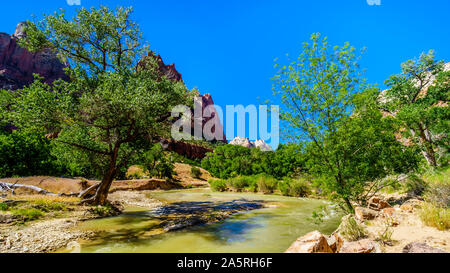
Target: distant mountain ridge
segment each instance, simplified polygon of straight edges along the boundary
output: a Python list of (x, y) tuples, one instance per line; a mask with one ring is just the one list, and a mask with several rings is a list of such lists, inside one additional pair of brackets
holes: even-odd
[(269, 145), (263, 140), (250, 141), (249, 138), (241, 137), (236, 137), (228, 144), (232, 145), (241, 146), (249, 148), (257, 148), (265, 152), (273, 151), (273, 150), (270, 145)]

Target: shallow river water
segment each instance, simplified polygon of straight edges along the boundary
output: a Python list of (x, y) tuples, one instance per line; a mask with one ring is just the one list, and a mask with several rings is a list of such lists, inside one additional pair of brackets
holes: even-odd
[(332, 212), (330, 217), (326, 219), (322, 224), (318, 225), (311, 221), (312, 212), (318, 210), (322, 206), (328, 206), (327, 202), (320, 200), (300, 198), (292, 198), (270, 195), (261, 195), (245, 193), (217, 193), (204, 189), (170, 191), (150, 193), (153, 198), (169, 203), (190, 202), (226, 202), (236, 200), (262, 200), (270, 207), (238, 213), (222, 221), (155, 235), (158, 231), (153, 228), (160, 223), (153, 211), (133, 209), (117, 217), (88, 221), (82, 224), (81, 228), (89, 230), (103, 231), (98, 239), (83, 243), (81, 248), (82, 252), (121, 253), (216, 253), (276, 253), (283, 252), (299, 237), (313, 230), (318, 230), (326, 234), (330, 234), (338, 227), (340, 216)]

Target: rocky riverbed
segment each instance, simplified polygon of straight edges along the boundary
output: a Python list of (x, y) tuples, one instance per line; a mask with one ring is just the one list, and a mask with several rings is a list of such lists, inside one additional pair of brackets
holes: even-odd
[[(46, 253), (58, 251), (71, 251), (73, 247), (75, 252), (79, 241), (86, 241), (93, 240), (99, 235), (100, 231), (91, 230), (80, 228), (81, 223), (100, 217), (94, 208), (79, 206), (63, 215), (51, 214), (42, 219), (25, 223), (20, 223), (9, 213), (0, 213), (4, 220), (0, 225), (0, 253)], [(229, 217), (238, 212), (264, 208), (264, 202), (258, 201), (237, 200), (228, 202), (185, 202), (165, 203), (149, 196), (150, 191), (135, 192), (131, 191), (118, 191), (110, 194), (109, 200), (118, 207), (142, 210), (149, 213), (149, 218), (156, 219), (158, 223), (153, 227), (144, 231), (149, 236), (182, 229), (192, 226), (219, 221)]]

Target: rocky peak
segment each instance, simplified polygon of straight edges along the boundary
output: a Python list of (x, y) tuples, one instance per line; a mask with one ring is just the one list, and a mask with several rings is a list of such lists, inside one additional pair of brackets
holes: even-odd
[(273, 151), (273, 149), (263, 140), (250, 141), (249, 138), (241, 137), (236, 137), (236, 138), (232, 140), (229, 144), (233, 145), (246, 147), (249, 148), (257, 148), (264, 152)]

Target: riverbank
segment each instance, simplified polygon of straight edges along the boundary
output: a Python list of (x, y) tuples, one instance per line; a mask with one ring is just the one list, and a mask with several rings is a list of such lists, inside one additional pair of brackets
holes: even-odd
[[(110, 202), (115, 205), (114, 209), (106, 207), (95, 208), (75, 205), (76, 200), (72, 198), (36, 196), (26, 196), (16, 197), (12, 200), (7, 198), (0, 198), (0, 204), (9, 204), (10, 208), (0, 213), (0, 253), (48, 253), (58, 251), (69, 251), (73, 247), (78, 245), (80, 241), (88, 241), (93, 240), (101, 234), (102, 230), (91, 230), (80, 228), (85, 222), (96, 219), (100, 219), (122, 214), (115, 209), (120, 207), (125, 211), (140, 211), (151, 212), (153, 218), (158, 219), (154, 226), (144, 229), (145, 236), (152, 236), (199, 225), (221, 221), (239, 212), (264, 208), (264, 202), (258, 201), (237, 200), (230, 202), (180, 202), (170, 203), (161, 201), (151, 197), (151, 194), (159, 191), (115, 191), (109, 195)], [(38, 212), (49, 212), (30, 217), (25, 215)], [(47, 210), (46, 207), (53, 207), (52, 211)], [(18, 215), (17, 211), (21, 211), (22, 215)]]
[(324, 235), (317, 231), (312, 232), (297, 239), (286, 252), (291, 253), (450, 253), (450, 232), (425, 225), (420, 215), (427, 204), (425, 201), (406, 195), (393, 194), (393, 195), (376, 196), (369, 200), (368, 207), (355, 207), (355, 214), (344, 216), (338, 229), (330, 236)]

